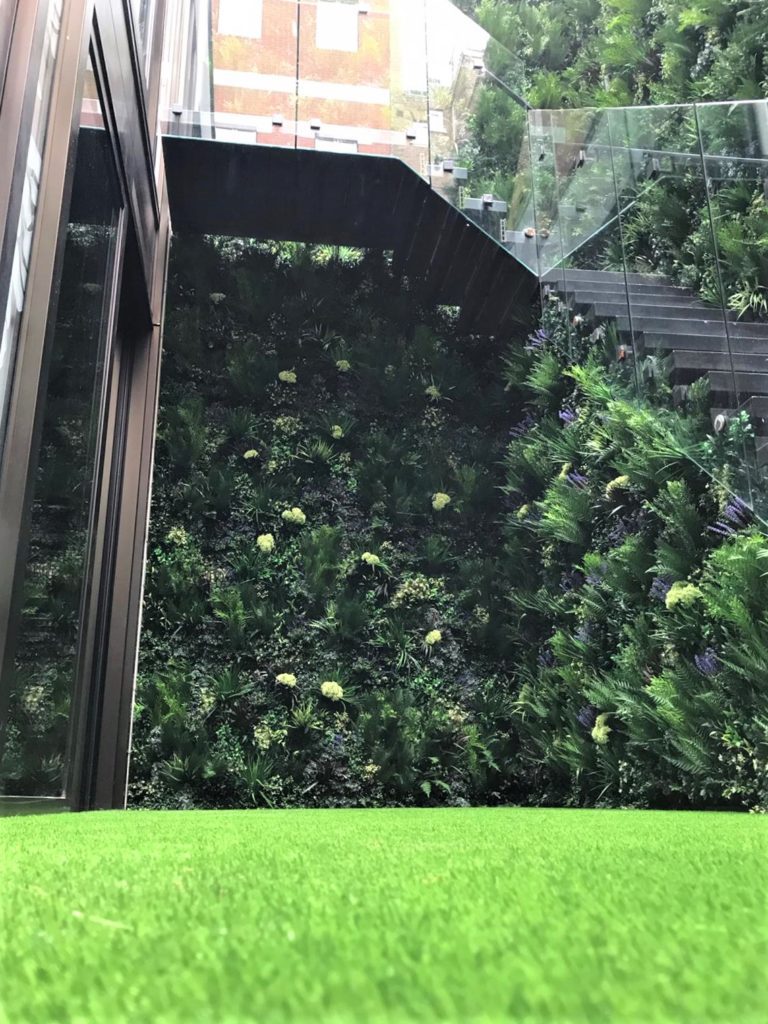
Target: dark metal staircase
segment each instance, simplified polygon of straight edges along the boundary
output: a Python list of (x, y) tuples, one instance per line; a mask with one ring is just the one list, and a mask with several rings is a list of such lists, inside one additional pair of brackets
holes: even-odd
[(745, 410), (750, 415), (757, 438), (757, 451), (760, 464), (768, 464), (768, 322), (740, 322), (734, 313), (708, 306), (691, 292), (658, 275), (594, 270), (560, 269), (546, 273), (543, 282), (566, 300), (570, 308), (597, 322), (612, 321), (621, 336), (631, 342), (637, 360), (651, 355), (668, 357), (672, 384), (685, 386), (707, 375), (711, 387), (713, 422), (722, 427), (726, 418), (737, 410)]
[(462, 327), (476, 334), (499, 334), (530, 318), (538, 285), (538, 277), (439, 194), (402, 161), (389, 157), (361, 156), (297, 149), (288, 149), (167, 135), (163, 141), (171, 215), (175, 232), (208, 233), (391, 250), (395, 270), (408, 278), (427, 301), (460, 307)]

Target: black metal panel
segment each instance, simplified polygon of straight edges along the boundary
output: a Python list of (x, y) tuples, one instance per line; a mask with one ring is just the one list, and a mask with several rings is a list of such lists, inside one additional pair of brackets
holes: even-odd
[[(395, 271), (407, 273), (435, 300), (462, 306), (472, 294), (472, 309), (464, 313), (470, 327), (483, 306), (482, 300), (496, 284), (520, 295), (522, 306), (529, 307), (537, 285), (536, 277), (435, 192), (405, 164), (396, 159), (260, 146), (166, 135), (164, 150), (172, 222), (175, 231), (354, 246), (394, 251)], [(492, 333), (493, 325), (486, 315), (485, 328)]]

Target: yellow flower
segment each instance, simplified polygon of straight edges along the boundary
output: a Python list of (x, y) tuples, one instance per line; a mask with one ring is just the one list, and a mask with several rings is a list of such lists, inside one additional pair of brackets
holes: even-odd
[(343, 697), (344, 692), (343, 689), (337, 681), (326, 681), (321, 684), (321, 692), (323, 696), (330, 700), (335, 702), (340, 701)]
[(217, 292), (213, 292), (209, 294), (209, 298), (212, 304), (217, 305), (225, 301), (226, 297), (225, 293)]
[(336, 361), (336, 366), (339, 372), (344, 373), (349, 372), (351, 365), (349, 361), (345, 359), (340, 359)]
[(440, 391), (438, 387), (434, 385), (430, 385), (425, 389), (424, 394), (432, 400), (435, 401), (439, 400), (442, 396)]
[(300, 424), (297, 418), (290, 416), (278, 416), (274, 422), (275, 428), (280, 431), (289, 435), (294, 434), (298, 431)]
[(250, 449), (243, 454), (243, 458), (247, 460), (251, 460), (258, 457), (259, 452), (255, 449)]
[(593, 728), (591, 731), (591, 735), (595, 743), (602, 746), (607, 744), (609, 736), (611, 732), (611, 728), (607, 723), (608, 714), (604, 713), (599, 715), (596, 720)]
[(361, 560), (368, 565), (372, 567), (376, 567), (381, 564), (381, 560), (379, 556), (373, 553), (369, 552), (364, 552), (361, 556)]
[(702, 596), (700, 589), (693, 584), (680, 582), (676, 582), (672, 586), (667, 594), (665, 601), (667, 609), (672, 609), (679, 605), (684, 606), (688, 606), (692, 604)]
[(572, 470), (572, 464), (567, 463), (562, 466), (562, 468), (557, 478), (564, 481)]
[(281, 673), (276, 676), (276, 683), (289, 688), (295, 687), (297, 683), (297, 677), (291, 673)]
[(425, 643), (427, 647), (432, 647), (441, 642), (442, 638), (441, 630), (433, 629), (426, 634), (425, 639)]
[(331, 436), (335, 439), (342, 439), (344, 435), (343, 428), (339, 425), (333, 425), (330, 430)]
[(291, 384), (297, 384), (297, 376), (294, 370), (284, 370), (279, 372), (278, 377), (281, 382)]
[(275, 548), (275, 540), (273, 534), (269, 533), (257, 536), (257, 545), (260, 551), (266, 554), (273, 552)]
[(306, 522), (306, 515), (299, 507), (292, 507), (291, 509), (287, 509), (282, 512), (281, 516), (284, 521), (296, 525), (303, 526)]
[(177, 527), (172, 527), (167, 534), (166, 539), (169, 543), (173, 543), (184, 547), (188, 542), (189, 538), (186, 531), (183, 527), (179, 526)]
[(627, 475), (620, 475), (609, 482), (605, 489), (605, 496), (610, 499), (613, 495), (614, 491), (626, 489), (630, 483), (630, 477)]
[(524, 504), (517, 510), (515, 514), (518, 519), (523, 520), (527, 517), (530, 511), (530, 504)]
[(448, 494), (441, 492), (436, 492), (432, 498), (432, 506), (434, 510), (440, 512), (451, 503), (451, 498)]

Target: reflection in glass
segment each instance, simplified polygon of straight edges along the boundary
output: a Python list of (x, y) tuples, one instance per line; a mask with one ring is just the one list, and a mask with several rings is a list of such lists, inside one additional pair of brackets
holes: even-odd
[(137, 41), (144, 64), (146, 64), (150, 39), (152, 34), (155, 9), (155, 0), (132, 0), (138, 37)]
[(112, 273), (119, 202), (109, 138), (103, 123), (91, 72), (84, 99), (61, 276), (61, 286), (49, 348), (45, 390), (39, 401), (42, 423), (30, 518), (29, 542), (13, 676), (2, 683), (10, 689), (9, 717), (0, 772), (0, 785), (6, 794), (44, 796), (62, 795), (66, 782), (66, 751), (79, 653), (81, 609), (86, 590), (89, 525), (99, 461), (98, 449)]
[(50, 6), (40, 72), (37, 85), (22, 191), (20, 212), (10, 274), (8, 298), (0, 338), (0, 456), (3, 448), (7, 410), (18, 334), (24, 307), (24, 300), (38, 203), (40, 179), (44, 154), (54, 70), (61, 24), (62, 0), (53, 0)]
[(533, 214), (525, 111), (526, 105), (522, 95), (522, 67), (520, 61), (447, 0), (427, 0), (427, 45), (429, 92), (430, 176), (433, 187), (499, 244), (509, 250), (530, 267), (535, 268), (535, 245), (530, 243)]

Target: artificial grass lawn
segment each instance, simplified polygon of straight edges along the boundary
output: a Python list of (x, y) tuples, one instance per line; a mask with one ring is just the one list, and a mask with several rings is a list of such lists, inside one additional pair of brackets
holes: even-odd
[(0, 822), (4, 955), (0, 997), (6, 1022), (158, 1022), (335, 1022), (419, 1021), (486, 1022), (765, 1021), (768, 936), (766, 889), (767, 818), (722, 814), (515, 809), (397, 810), (353, 811), (137, 812), (14, 818)]

